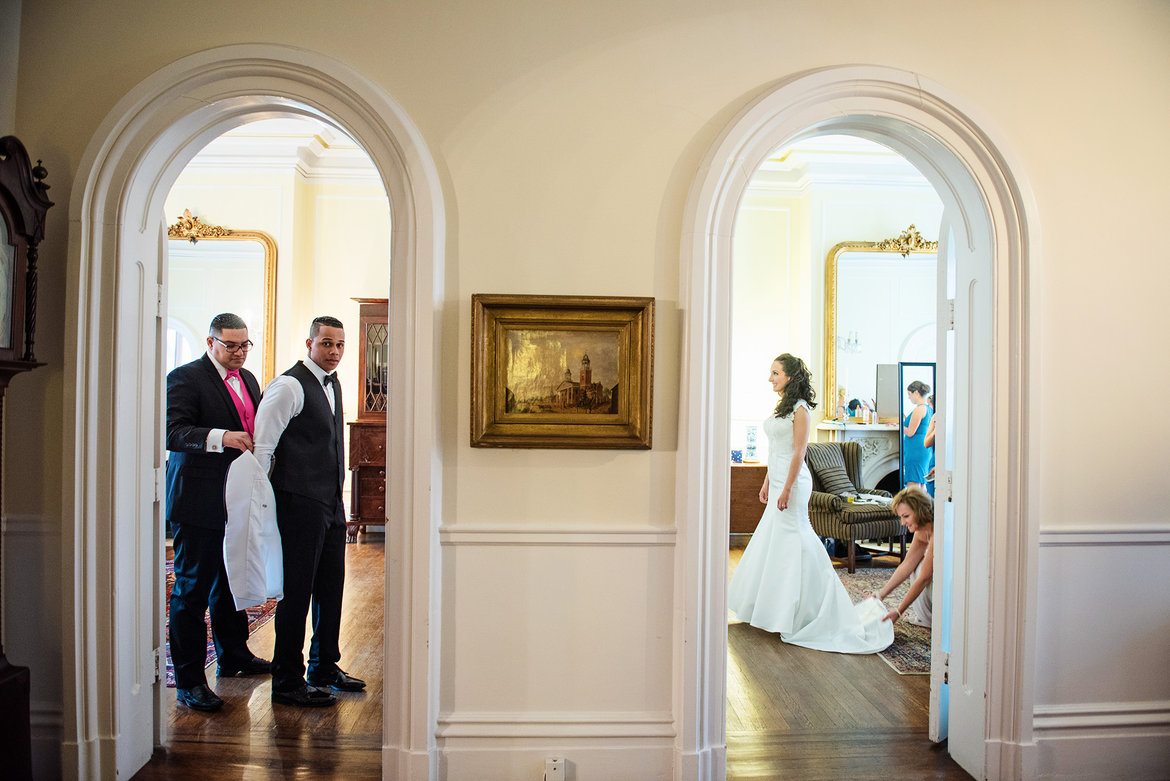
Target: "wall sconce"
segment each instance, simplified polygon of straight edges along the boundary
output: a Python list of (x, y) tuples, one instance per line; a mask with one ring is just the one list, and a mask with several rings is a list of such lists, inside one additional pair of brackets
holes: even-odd
[(839, 352), (850, 353), (856, 354), (861, 352), (861, 347), (859, 335), (857, 331), (850, 331), (846, 337), (837, 337), (837, 347)]

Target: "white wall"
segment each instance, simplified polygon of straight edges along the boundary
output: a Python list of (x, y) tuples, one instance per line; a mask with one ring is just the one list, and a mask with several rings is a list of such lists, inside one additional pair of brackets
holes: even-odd
[[(914, 71), (945, 87), (1001, 145), (1034, 201), (1040, 255), (1031, 259), (1029, 388), (1043, 416), (1025, 444), (1034, 519), (1050, 535), (1077, 528), (1098, 535), (1133, 528), (1164, 536), (1170, 526), (1158, 494), (1131, 487), (1162, 484), (1170, 417), (1142, 414), (1140, 426), (1124, 422), (1128, 398), (1164, 398), (1170, 390), (1170, 362), (1152, 360), (1144, 335), (1164, 332), (1162, 237), (1170, 159), (1159, 153), (1170, 118), (1169, 5), (1128, 0), (1106, 4), (1049, 0), (956, 4), (730, 0), (462, 3), (415, 0), (365, 7), (338, 24), (332, 5), (300, 0), (274, 5), (213, 0), (200, 8), (213, 25), (175, 24), (181, 7), (148, 0), (62, 0), (23, 7), (16, 127), (33, 155), (44, 157), (56, 201), (43, 250), (38, 355), (50, 365), (17, 380), (9, 390), (6, 441), (22, 457), (5, 460), (5, 512), (29, 534), (5, 537), (9, 609), (27, 597), (43, 600), (39, 627), (5, 635), (11, 659), (32, 664), (38, 735), (59, 729), (63, 696), (53, 684), (67, 594), (55, 603), (61, 503), (62, 424), (65, 269), (71, 177), (98, 124), (119, 98), (156, 69), (186, 54), (221, 44), (262, 39), (320, 51), (364, 73), (401, 104), (422, 131), (442, 175), (449, 211), (438, 396), (444, 487), (443, 748), (448, 778), (536, 777), (548, 745), (563, 745), (580, 778), (667, 778), (674, 739), (663, 713), (682, 707), (666, 639), (675, 635), (673, 530), (681, 321), (677, 289), (683, 205), (703, 154), (747, 99), (778, 79), (831, 64), (872, 63)], [(657, 300), (653, 451), (608, 453), (472, 450), (468, 445), (470, 294), (478, 292), (654, 295)], [(1036, 665), (1062, 659), (1037, 680), (1041, 776), (1066, 768), (1078, 747), (1089, 747), (1075, 768), (1086, 777), (1107, 777), (1125, 761), (1147, 769), (1157, 758), (1148, 742), (1134, 753), (1112, 724), (1141, 722), (1141, 733), (1165, 744), (1170, 731), (1170, 673), (1156, 665), (1135, 676), (1123, 661), (1142, 637), (1157, 642), (1170, 616), (1137, 598), (1164, 588), (1157, 566), (1127, 566), (1145, 546), (1125, 534), (1096, 565), (1125, 575), (1066, 603), (1087, 576), (1049, 546), (1042, 547)], [(808, 319), (774, 335), (808, 347), (817, 364), (823, 254), (836, 241), (897, 234), (901, 220), (854, 235), (820, 237), (807, 247)], [(302, 277), (338, 297), (332, 255)], [(1073, 729), (1045, 717), (1062, 707), (1081, 714)], [(311, 303), (287, 301), (293, 323), (305, 319)], [(598, 658), (577, 659), (575, 646), (592, 642)], [(1077, 685), (1089, 667), (1094, 685)], [(1094, 628), (1106, 612), (1109, 632)], [(322, 220), (340, 219), (323, 204)], [(284, 228), (308, 233), (307, 221)], [(1069, 642), (1090, 632), (1093, 643)]]

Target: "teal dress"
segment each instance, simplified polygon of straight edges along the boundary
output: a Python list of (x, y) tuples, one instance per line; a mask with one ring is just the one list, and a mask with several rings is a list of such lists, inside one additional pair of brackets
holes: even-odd
[[(919, 423), (916, 431), (913, 436), (902, 435), (903, 466), (902, 473), (902, 485), (912, 482), (924, 484), (931, 465), (932, 449), (924, 446), (924, 438), (933, 415), (933, 410), (927, 405), (917, 405), (925, 410), (925, 414)], [(914, 410), (910, 410), (903, 422), (903, 430), (908, 427)]]

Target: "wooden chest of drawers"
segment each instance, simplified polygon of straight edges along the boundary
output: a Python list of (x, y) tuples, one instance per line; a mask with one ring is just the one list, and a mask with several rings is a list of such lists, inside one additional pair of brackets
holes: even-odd
[(347, 522), (347, 541), (355, 541), (359, 528), (363, 533), (367, 525), (383, 526), (386, 522), (386, 461), (385, 457), (386, 439), (386, 421), (358, 421), (350, 422), (349, 468), (351, 472), (351, 497), (350, 516)]
[(753, 533), (766, 507), (759, 501), (759, 493), (764, 479), (767, 473), (767, 467), (763, 465), (731, 464), (729, 521), (731, 535), (747, 535)]

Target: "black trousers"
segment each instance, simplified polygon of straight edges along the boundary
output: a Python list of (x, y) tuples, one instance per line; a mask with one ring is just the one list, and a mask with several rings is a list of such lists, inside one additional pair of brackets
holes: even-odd
[(286, 691), (297, 688), (305, 682), (306, 668), (303, 653), (307, 619), (311, 608), (313, 632), (308, 665), (308, 676), (327, 675), (335, 670), (340, 659), (339, 640), (345, 569), (345, 533), (344, 510), (339, 496), (334, 502), (324, 503), (284, 491), (275, 491), (277, 519), (282, 541), (284, 582), (284, 597), (278, 604), (275, 616), (275, 642), (272, 671), (273, 691)]
[(220, 665), (239, 666), (253, 657), (247, 646), (248, 629), (246, 612), (236, 610), (228, 582), (223, 555), (224, 531), (178, 523), (175, 529), (174, 544), (174, 566), (175, 580), (170, 599), (169, 614), (170, 650), (175, 672), (176, 687), (186, 689), (205, 683), (207, 631), (204, 615), (210, 609), (212, 637)]

